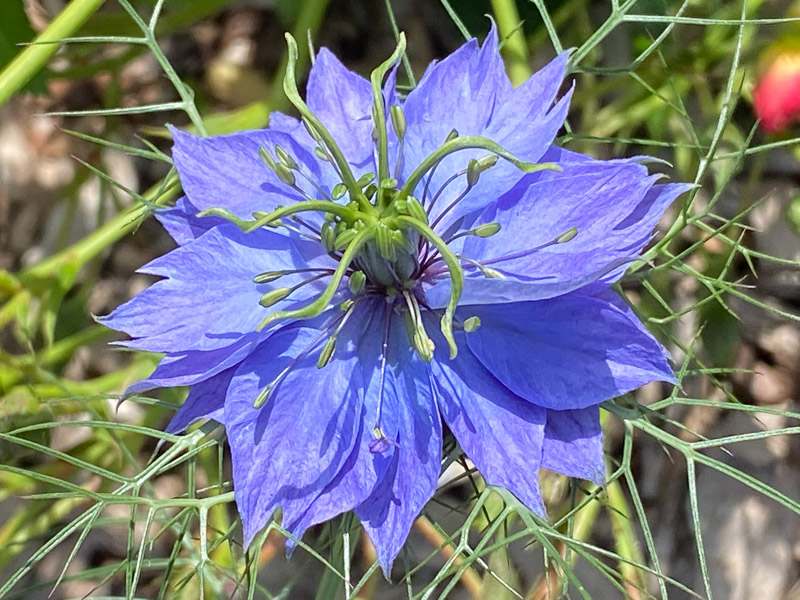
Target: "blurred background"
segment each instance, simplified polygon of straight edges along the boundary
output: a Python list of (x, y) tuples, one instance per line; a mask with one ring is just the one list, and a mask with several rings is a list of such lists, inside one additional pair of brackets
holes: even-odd
[[(108, 346), (116, 335), (93, 322), (154, 281), (135, 270), (175, 246), (151, 214), (179, 196), (165, 123), (191, 128), (193, 115), (213, 134), (266, 126), (272, 110), (290, 110), (279, 83), (285, 64), (284, 30), (330, 49), (354, 70), (366, 75), (395, 47), (395, 25), (409, 36), (408, 64), (419, 79), (429, 61), (447, 56), (469, 36), (483, 38), (496, 18), (511, 78), (518, 83), (564, 48), (575, 48), (571, 65), (577, 88), (561, 145), (602, 158), (647, 154), (665, 161), (652, 166), (673, 180), (695, 182), (699, 190), (667, 213), (646, 259), (622, 284), (628, 298), (672, 353), (682, 386), (652, 385), (616, 402), (605, 418), (610, 484), (603, 490), (543, 472), (551, 525), (512, 514), (458, 456), (445, 469), (437, 496), (414, 527), (403, 559), (396, 562), (392, 586), (374, 568), (374, 550), (356, 528), (350, 534), (352, 598), (443, 597), (481, 599), (712, 597), (724, 600), (800, 600), (800, 450), (795, 435), (800, 361), (800, 126), (800, 15), (789, 2), (761, 0), (390, 0), (167, 0), (152, 24), (154, 0), (108, 1), (96, 5), (57, 37), (96, 36), (94, 40), (61, 45), (25, 85), (2, 74), (0, 116), (0, 598), (343, 598), (341, 539), (353, 524), (343, 519), (311, 530), (289, 563), (279, 528), (270, 530), (261, 547), (244, 551), (233, 504), (177, 504), (174, 499), (208, 498), (231, 490), (223, 432), (206, 426), (183, 446), (161, 432), (186, 390), (171, 390), (119, 403), (124, 387), (148, 374), (159, 358)], [(0, 68), (10, 64), (36, 35), (46, 31), (67, 4), (60, 0), (3, 0), (0, 4)], [(127, 7), (143, 18), (158, 45), (129, 42), (143, 33)]]

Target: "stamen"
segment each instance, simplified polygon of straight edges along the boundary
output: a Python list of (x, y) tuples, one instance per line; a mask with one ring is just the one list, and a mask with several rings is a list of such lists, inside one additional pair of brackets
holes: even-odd
[(268, 292), (263, 295), (259, 302), (260, 305), (264, 307), (269, 307), (284, 299), (302, 287), (320, 279), (330, 276), (333, 271), (322, 273), (306, 279), (290, 287), (277, 288)]
[(258, 394), (252, 406), (256, 409), (260, 408), (264, 405), (275, 390), (286, 377), (309, 352), (347, 315), (339, 315), (325, 325), (321, 332), (307, 345), (302, 349), (294, 359), (277, 376)]
[(476, 236), (482, 238), (491, 237), (500, 231), (501, 225), (497, 222), (491, 222), (479, 226), (470, 230), (460, 232), (452, 236), (446, 240), (447, 245), (453, 241), (462, 237), (469, 236)]
[(397, 105), (392, 105), (390, 109), (390, 114), (393, 127), (398, 140), (397, 158), (394, 171), (394, 178), (399, 179), (404, 162), (404, 140), (406, 129), (406, 120), (402, 108)]
[(452, 329), (454, 316), (463, 288), (463, 273), (460, 262), (456, 256), (447, 246), (445, 242), (428, 226), (410, 217), (402, 216), (396, 216), (396, 221), (416, 230), (430, 242), (438, 250), (448, 267), (451, 281), (450, 298), (440, 324), (441, 330), (450, 348), (450, 359), (455, 358), (458, 352)]
[(528, 256), (548, 247), (559, 244), (568, 242), (575, 238), (578, 233), (578, 229), (576, 227), (572, 227), (552, 240), (536, 247), (482, 261), (484, 265), (489, 264), (493, 264), (521, 258)]
[[(291, 318), (298, 320), (312, 318), (322, 313), (330, 302), (336, 291), (342, 278), (359, 251), (374, 235), (374, 228), (367, 228), (358, 233), (344, 252), (328, 286), (318, 298), (306, 306), (300, 309), (274, 312), (266, 315), (257, 328), (258, 331), (262, 330), (271, 323), (277, 320)], [(331, 206), (336, 206), (327, 202)]]
[[(441, 161), (441, 160), (435, 164), (431, 170), (424, 187), (421, 201), (423, 205), (425, 204), (429, 190), (429, 186)], [(448, 134), (445, 139), (444, 144), (458, 137), (458, 132), (456, 129), (452, 129)]]
[(310, 272), (323, 272), (331, 274), (335, 271), (333, 269), (321, 268), (301, 268), (297, 269), (287, 270), (270, 271), (259, 274), (253, 277), (253, 283), (260, 284), (269, 283), (278, 279), (286, 275)]
[(393, 306), (391, 302), (387, 302), (384, 320), (384, 330), (380, 358), (379, 385), (374, 433), (377, 439), (370, 443), (369, 448), (371, 452), (381, 452), (389, 448), (380, 442), (387, 439), (380, 427), (385, 380), (388, 354), (388, 341), (390, 332), (392, 312)]
[(464, 137), (457, 137), (447, 142), (438, 148), (425, 159), (421, 163), (409, 177), (399, 191), (398, 197), (405, 198), (412, 194), (414, 190), (425, 174), (432, 169), (445, 157), (458, 151), (466, 149), (484, 149), (491, 152), (508, 161), (524, 172), (529, 173), (545, 169), (550, 170), (561, 171), (560, 167), (555, 163), (542, 163), (536, 164), (520, 160), (497, 143), (480, 136), (468, 136)]

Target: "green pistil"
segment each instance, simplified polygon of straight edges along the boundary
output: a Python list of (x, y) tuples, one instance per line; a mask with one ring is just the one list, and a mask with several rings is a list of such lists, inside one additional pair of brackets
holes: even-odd
[(328, 130), (309, 108), (300, 95), (296, 83), (295, 67), (298, 57), (297, 43), (291, 34), (286, 33), (288, 52), (287, 68), (283, 82), (283, 87), (287, 97), (301, 115), (311, 133), (316, 135), (323, 143), (332, 160), (337, 167), (345, 185), (351, 194), (351, 199), (356, 200), (364, 212), (372, 214), (376, 210), (364, 195), (358, 185), (347, 160)]
[(458, 257), (448, 248), (446, 243), (427, 225), (413, 218), (406, 216), (398, 216), (393, 218), (397, 223), (416, 230), (424, 237), (438, 250), (448, 267), (451, 281), (450, 298), (440, 323), (441, 331), (448, 343), (450, 350), (450, 359), (455, 358), (458, 352), (453, 333), (453, 325), (454, 315), (463, 290), (464, 275)]
[[(383, 82), (386, 75), (389, 71), (400, 59), (405, 52), (406, 44), (405, 36), (402, 32), (399, 36), (398, 43), (392, 55), (372, 72), (370, 78), (373, 95), (373, 116), (377, 138), (378, 161), (379, 171), (379, 181), (382, 182), (390, 177), (389, 170), (388, 144), (386, 110), (383, 94)], [(384, 207), (382, 186), (378, 191), (377, 207)]]

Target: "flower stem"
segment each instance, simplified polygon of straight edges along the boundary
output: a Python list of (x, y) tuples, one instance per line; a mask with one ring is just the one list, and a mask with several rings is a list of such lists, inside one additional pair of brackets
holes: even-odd
[(34, 43), (24, 48), (0, 73), (0, 107), (13, 95), (20, 90), (34, 77), (61, 46), (59, 40), (70, 36), (82, 26), (99, 8), (105, 0), (72, 0), (39, 36), (35, 39)]
[(528, 51), (520, 18), (514, 0), (491, 0), (492, 9), (496, 18), (500, 36), (504, 43), (503, 51), (506, 57), (508, 73), (513, 85), (518, 86), (528, 79), (532, 75), (528, 60)]

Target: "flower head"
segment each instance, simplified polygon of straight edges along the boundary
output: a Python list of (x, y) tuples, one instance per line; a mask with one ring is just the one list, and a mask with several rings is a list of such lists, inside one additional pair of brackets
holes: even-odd
[(777, 43), (767, 54), (767, 66), (754, 91), (754, 107), (764, 129), (770, 133), (776, 133), (784, 130), (800, 118), (800, 52), (796, 47), (788, 47)]
[(197, 419), (213, 419), (225, 425), (232, 457), (234, 486), (247, 544), (281, 506), (283, 526), (297, 538), (312, 525), (353, 509), (372, 539), (387, 573), (415, 518), (434, 492), (440, 472), (443, 436), (449, 430), (489, 484), (507, 488), (532, 510), (544, 514), (537, 474), (540, 467), (601, 483), (605, 472), (597, 404), (654, 380), (673, 380), (664, 350), (610, 287), (645, 246), (661, 213), (687, 186), (658, 184), (638, 160), (600, 161), (556, 147), (552, 143), (566, 116), (571, 90), (559, 98), (568, 58), (564, 53), (516, 89), (508, 82), (493, 31), (481, 48), (474, 39), (427, 70), (419, 85), (403, 99), (394, 88), (395, 66), (404, 45), (367, 80), (345, 69), (327, 49), (317, 55), (304, 101), (295, 90), (292, 59), (284, 86), (302, 119), (274, 114), (269, 129), (203, 139), (174, 129), (174, 159), (186, 196), (157, 216), (180, 246), (141, 269), (162, 279), (102, 320), (109, 326), (130, 334), (129, 347), (167, 353), (151, 377), (132, 386), (130, 392), (170, 386), (191, 385), (190, 394), (168, 428), (176, 433)]

